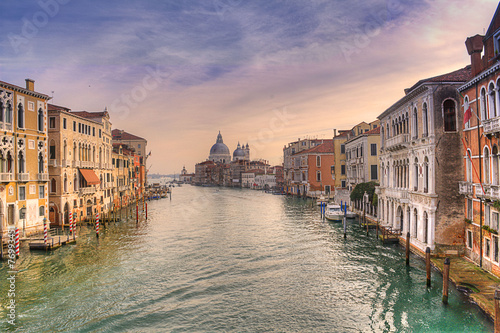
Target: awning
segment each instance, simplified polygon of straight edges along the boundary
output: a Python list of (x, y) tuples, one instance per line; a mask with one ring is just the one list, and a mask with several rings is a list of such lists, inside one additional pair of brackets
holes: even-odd
[(79, 169), (79, 170), (87, 182), (88, 185), (96, 185), (100, 184), (100, 181), (98, 177), (92, 169)]

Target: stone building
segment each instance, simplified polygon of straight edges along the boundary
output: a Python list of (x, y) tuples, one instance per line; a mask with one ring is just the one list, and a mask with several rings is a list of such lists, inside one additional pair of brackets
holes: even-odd
[(7, 233), (8, 227), (15, 226), (20, 229), (21, 235), (27, 235), (43, 230), (43, 222), (48, 214), (48, 191), (47, 184), (48, 180), (47, 123), (47, 103), (50, 97), (34, 91), (34, 81), (26, 78), (26, 87), (21, 87), (0, 81), (0, 128), (3, 133), (0, 139), (0, 232), (3, 236)]
[(460, 114), (464, 114), (464, 121), (459, 124), (463, 128), (462, 161), (464, 173), (459, 187), (460, 193), (464, 195), (462, 203), (465, 213), (462, 219), (465, 229), (465, 256), (485, 269), (500, 276), (499, 216), (500, 212), (500, 139), (500, 65), (499, 61), (500, 45), (500, 5), (496, 11), (485, 35), (476, 35), (465, 40), (466, 48), (471, 58), (472, 78), (458, 89), (464, 98)]
[(113, 170), (111, 162), (111, 136), (109, 116), (107, 111), (100, 112), (72, 111), (68, 108), (54, 105), (49, 105), (48, 115), (49, 119), (48, 133), (49, 143), (49, 167), (50, 183), (49, 194), (50, 222), (55, 225), (67, 225), (69, 221), (69, 215), (71, 211), (78, 221), (89, 219), (98, 212), (103, 213), (111, 209), (113, 184), (111, 179)]
[(379, 201), (378, 206), (380, 223), (402, 233), (401, 242), (410, 231), (412, 250), (423, 252), (428, 247), (435, 253), (457, 253), (462, 249), (464, 229), (463, 216), (463, 203), (458, 191), (458, 183), (462, 177), (462, 156), (459, 148), (462, 144), (461, 139), (461, 128), (462, 114), (458, 112), (460, 99), (457, 89), (470, 78), (471, 68), (468, 66), (453, 72), (419, 81), (409, 89), (405, 89), (405, 96), (391, 106), (378, 117), (381, 123), (380, 186), (377, 190)]
[(134, 160), (139, 157), (135, 155), (135, 151), (131, 148), (124, 144), (113, 143), (112, 158), (113, 174), (111, 179), (113, 188), (112, 190), (113, 202), (112, 209), (119, 208), (127, 206), (132, 203), (136, 195), (137, 184), (139, 184), (140, 180), (135, 170)]

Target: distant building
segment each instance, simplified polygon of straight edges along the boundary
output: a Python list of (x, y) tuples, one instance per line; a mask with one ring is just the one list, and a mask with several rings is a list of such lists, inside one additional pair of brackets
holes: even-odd
[(185, 168), (185, 166), (184, 166), (180, 174), (179, 180), (184, 183), (192, 183), (194, 179), (195, 175), (196, 174), (189, 174)]

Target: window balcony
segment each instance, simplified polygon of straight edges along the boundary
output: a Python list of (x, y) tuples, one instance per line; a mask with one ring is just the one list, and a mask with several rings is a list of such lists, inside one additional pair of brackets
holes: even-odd
[(89, 161), (80, 161), (80, 167), (83, 168), (92, 168), (93, 166), (93, 162)]
[(49, 176), (48, 173), (38, 173), (37, 176), (38, 181), (47, 181), (49, 180)]
[(384, 148), (390, 151), (394, 151), (406, 148), (409, 144), (409, 134), (399, 134), (399, 135), (386, 139), (384, 144)]
[(385, 194), (386, 198), (393, 198), (398, 200), (402, 203), (409, 203), (409, 193), (407, 189), (406, 189), (405, 189), (385, 188)]
[(470, 182), (461, 181), (460, 183), (459, 181), (459, 192), (460, 194), (469, 195), (473, 195), (473, 184)]
[(72, 165), (75, 169), (76, 168), (80, 167), (80, 161), (74, 161), (76, 160), (72, 161)]
[(70, 167), (71, 165), (70, 161), (65, 159), (63, 159), (62, 162), (62, 167)]
[[(489, 190), (488, 189), (488, 186), (483, 184), (482, 188), (481, 185), (482, 184), (474, 184), (475, 194), (476, 197), (485, 197), (485, 191)], [(483, 190), (484, 187), (484, 192)]]
[(119, 191), (125, 191), (129, 189), (130, 187), (131, 186), (123, 185), (121, 186), (119, 186)]
[(12, 173), (0, 173), (0, 181), (5, 182), (9, 182), (14, 180), (14, 177)]
[(29, 173), (18, 173), (17, 178), (18, 181), (26, 182), (29, 181)]
[(79, 191), (80, 195), (87, 195), (94, 194), (96, 191), (97, 190), (93, 187), (82, 187), (84, 188), (80, 188)]
[(483, 127), (484, 133), (485, 135), (489, 134), (493, 134), (499, 132), (500, 132), (500, 117), (495, 117), (497, 118), (494, 118), (483, 120)]

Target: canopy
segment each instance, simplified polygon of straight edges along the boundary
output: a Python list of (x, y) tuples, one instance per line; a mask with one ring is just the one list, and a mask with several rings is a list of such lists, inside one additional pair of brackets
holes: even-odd
[(100, 184), (100, 181), (98, 177), (92, 169), (78, 169), (86, 180), (88, 185), (96, 185)]

